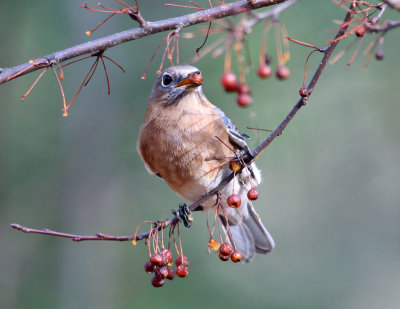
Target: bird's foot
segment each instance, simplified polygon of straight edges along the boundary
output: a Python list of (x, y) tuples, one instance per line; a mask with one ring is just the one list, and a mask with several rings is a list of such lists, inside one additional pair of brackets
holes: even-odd
[(177, 210), (173, 210), (172, 212), (177, 218), (179, 222), (183, 222), (184, 226), (188, 228), (190, 228), (193, 221), (193, 216), (192, 218), (191, 212), (188, 207), (186, 203), (182, 203), (184, 204), (179, 204), (179, 209)]
[(251, 166), (251, 163), (254, 158), (250, 151), (242, 150), (235, 153), (235, 154), (237, 162), (241, 165), (241, 167), (240, 171), (244, 168), (245, 168), (249, 171), (251, 175), (254, 175), (253, 170)]

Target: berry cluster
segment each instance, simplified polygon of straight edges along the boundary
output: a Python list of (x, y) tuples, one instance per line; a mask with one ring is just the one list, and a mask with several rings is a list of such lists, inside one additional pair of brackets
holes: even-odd
[[(230, 258), (232, 262), (237, 263), (242, 260), (242, 255), (239, 250), (236, 249), (236, 245), (229, 227), (229, 221), (224, 207), (221, 203), (219, 198), (215, 209), (214, 223), (211, 231), (209, 227), (210, 237), (208, 246), (213, 252), (219, 254), (219, 259), (223, 261), (228, 261)], [(218, 241), (213, 238), (214, 228), (218, 219), (218, 227), (221, 222), (218, 213), (222, 214), (225, 218), (226, 229), (225, 236), (225, 240), (226, 241), (222, 242), (222, 237), (220, 232), (221, 246)], [(241, 197), (237, 194), (234, 193), (234, 185), (232, 189), (232, 193), (227, 199), (227, 205), (233, 208), (237, 208), (241, 206)], [(235, 174), (241, 171), (243, 167), (247, 169), (247, 167), (243, 161), (243, 166), (238, 160), (234, 160), (229, 163), (230, 168)], [(252, 185), (251, 180), (249, 175), (249, 181), (251, 185), (251, 189), (248, 191), (247, 196), (249, 200), (256, 200), (258, 197), (258, 192)], [(228, 235), (231, 235), (230, 239), (234, 246), (227, 242)], [(207, 227), (208, 225), (208, 214), (207, 216)]]
[[(246, 33), (240, 33), (240, 35), (236, 35), (236, 39), (232, 45), (225, 46), (225, 55), (224, 72), (219, 80), (226, 92), (234, 92), (238, 93), (236, 101), (239, 106), (244, 107), (249, 106), (252, 102), (250, 91), (250, 87), (247, 85), (245, 77), (245, 72), (250, 70), (251, 62), (247, 58), (247, 65), (245, 62), (245, 58), (243, 54), (243, 46), (246, 40)], [(258, 76), (262, 79), (269, 78), (272, 74), (272, 69), (270, 65), (272, 57), (266, 53), (266, 44), (268, 33), (271, 28), (275, 29), (276, 53), (277, 62), (278, 64), (274, 75), (279, 79), (284, 80), (290, 76), (290, 71), (285, 64), (290, 58), (288, 44), (286, 39), (287, 35), (285, 25), (277, 20), (273, 20), (265, 23), (264, 31), (261, 42), (260, 53), (260, 60), (257, 72)], [(236, 54), (236, 60), (238, 72), (238, 76), (232, 72), (232, 52), (231, 48), (232, 46)], [(234, 30), (230, 29), (229, 24), (227, 29)], [(216, 52), (215, 54), (220, 54)]]
[[(166, 280), (173, 280), (175, 273), (178, 277), (185, 278), (188, 274), (189, 259), (183, 255), (178, 222), (170, 226), (168, 245), (164, 246), (163, 226), (165, 222), (159, 222), (143, 221), (151, 224), (150, 231), (146, 241), (149, 252), (149, 260), (145, 263), (144, 268), (146, 273), (154, 273), (151, 283), (155, 287), (160, 287), (165, 285)], [(218, 254), (220, 260), (225, 261), (230, 260), (235, 263), (242, 261), (242, 254), (236, 247), (230, 227), (226, 212), (219, 197), (214, 210), (215, 212), (214, 221), (212, 229), (210, 229), (207, 213), (207, 224), (210, 234), (210, 239), (208, 245), (209, 249)], [(234, 160), (228, 161), (230, 169), (236, 174), (241, 172), (243, 168), (248, 169), (246, 164), (235, 158)], [(237, 208), (241, 206), (241, 197), (234, 193), (234, 186), (232, 187), (232, 193), (227, 199), (228, 207)], [(248, 200), (256, 200), (258, 197), (258, 192), (253, 186), (251, 182), (250, 174), (248, 171), (249, 182), (251, 187), (247, 194)], [(178, 255), (175, 261), (176, 268), (172, 269), (173, 263), (173, 255), (170, 249), (172, 244)], [(224, 235), (225, 241), (222, 240), (221, 215), (225, 217), (224, 223), (225, 225)], [(214, 231), (216, 226), (218, 226), (220, 242), (213, 238)], [(132, 243), (136, 246), (136, 237), (140, 224), (137, 229)], [(179, 248), (175, 237), (175, 228), (177, 228), (177, 233)], [(228, 236), (230, 239), (231, 245), (228, 241)]]
[(154, 273), (154, 275), (151, 282), (154, 287), (162, 287), (165, 283), (165, 279), (172, 280), (175, 276), (175, 272), (178, 277), (186, 277), (188, 274), (188, 269), (189, 261), (186, 256), (178, 256), (175, 260), (176, 269), (174, 270), (172, 267), (173, 263), (172, 262), (173, 256), (171, 251), (167, 249), (163, 249), (160, 253), (158, 253), (151, 255), (150, 259), (145, 263), (144, 268), (146, 273)]
[(232, 245), (227, 242), (222, 243), (222, 245), (216, 240), (212, 238), (211, 237), (208, 245), (211, 250), (215, 253), (219, 253), (219, 259), (222, 261), (228, 261), (230, 258), (232, 262), (237, 263), (241, 261), (242, 260), (242, 256), (240, 252), (238, 250), (234, 250), (232, 246)]
[[(240, 82), (236, 75), (230, 71), (226, 71), (221, 75), (220, 81), (222, 85), (226, 92), (235, 92), (238, 94), (237, 99), (237, 104), (242, 107), (248, 107), (252, 102), (250, 87), (244, 82)], [(271, 60), (270, 56), (266, 55), (264, 63), (260, 64), (257, 71), (258, 76), (262, 79), (266, 79), (270, 77), (272, 73), (272, 69), (270, 65)], [(275, 74), (278, 79), (283, 80), (287, 79), (290, 75), (290, 71), (288, 67), (281, 63), (276, 69)], [(243, 80), (245, 78), (240, 78)]]
[(220, 260), (225, 261), (229, 260), (230, 259), (233, 261), (231, 262), (237, 263), (241, 261), (242, 257), (241, 253), (237, 250), (233, 251), (233, 250), (232, 246), (228, 243), (226, 242), (221, 245), (219, 249), (219, 256)]
[(220, 81), (226, 92), (238, 92), (237, 103), (240, 106), (245, 107), (251, 104), (252, 100), (250, 94), (250, 89), (248, 85), (239, 83), (238, 79), (234, 73), (230, 72), (225, 72), (221, 77)]

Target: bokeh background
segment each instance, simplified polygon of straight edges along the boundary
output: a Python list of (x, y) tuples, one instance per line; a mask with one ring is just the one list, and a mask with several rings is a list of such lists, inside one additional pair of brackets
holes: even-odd
[[(397, 308), (400, 302), (400, 178), (399, 69), (400, 31), (392, 31), (385, 37), (385, 60), (378, 62), (373, 59), (367, 71), (363, 69), (365, 58), (361, 53), (348, 71), (345, 67), (352, 51), (335, 65), (327, 67), (307, 106), (302, 109), (282, 135), (274, 141), (258, 161), (264, 177), (256, 207), (277, 242), (276, 250), (268, 256), (257, 256), (250, 265), (236, 265), (219, 261), (216, 255), (207, 255), (208, 236), (203, 213), (196, 214), (194, 227), (182, 232), (184, 251), (191, 261), (189, 277), (185, 279), (176, 279), (159, 290), (150, 285), (151, 276), (142, 271), (147, 255), (143, 242), (134, 247), (130, 243), (96, 242), (75, 243), (67, 239), (25, 234), (11, 229), (8, 224), (15, 222), (32, 227), (84, 234), (104, 233), (130, 235), (142, 220), (168, 217), (180, 200), (163, 181), (147, 173), (135, 149), (137, 136), (160, 59), (160, 54), (151, 66), (146, 81), (140, 79), (151, 54), (165, 33), (120, 45), (106, 53), (126, 68), (126, 75), (108, 63), (112, 92), (108, 97), (104, 75), (99, 68), (89, 86), (82, 91), (66, 119), (61, 116), (61, 98), (54, 76), (48, 72), (25, 101), (19, 100), (39, 73), (28, 75), (0, 86), (0, 308), (285, 308)], [(80, 1), (16, 1), (0, 1), (0, 67), (9, 67), (88, 40), (84, 32), (95, 26), (105, 16), (79, 9)], [(204, 89), (209, 99), (225, 111), (242, 131), (252, 135), (251, 146), (255, 146), (267, 134), (246, 130), (246, 125), (274, 129), (297, 100), (307, 49), (292, 44), (290, 66), (291, 76), (288, 81), (258, 80), (253, 66), (248, 77), (255, 103), (248, 110), (237, 107), (234, 95), (225, 93), (219, 85), (219, 77), (223, 71), (223, 58), (206, 57), (197, 64), (205, 78)], [(333, 19), (342, 19), (345, 12), (329, 1), (309, 0), (301, 2), (281, 15), (291, 37), (323, 47), (332, 35), (326, 31), (334, 28)], [(145, 19), (154, 20), (186, 14), (189, 10), (164, 7), (165, 1), (139, 1)], [(72, 97), (90, 66), (90, 60), (65, 68), (64, 88), (68, 99)], [(92, 35), (92, 39), (136, 26), (128, 17), (120, 16), (114, 18)], [(202, 40), (180, 40), (181, 62), (188, 62)], [(257, 62), (262, 26), (258, 26), (248, 39), (254, 66)], [(312, 73), (320, 58), (316, 54), (311, 60), (308, 73)], [(269, 36), (270, 53), (275, 56), (273, 38)], [(104, 1), (107, 6), (118, 7), (114, 1)], [(398, 12), (384, 15), (398, 20)], [(89, 1), (89, 6), (96, 7), (96, 1)], [(209, 1), (199, 0), (206, 7)]]

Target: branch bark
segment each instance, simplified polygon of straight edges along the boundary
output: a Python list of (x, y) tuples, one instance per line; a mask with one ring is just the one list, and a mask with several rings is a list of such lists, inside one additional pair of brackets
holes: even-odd
[(249, 11), (264, 7), (275, 5), (288, 0), (260, 0), (254, 1), (242, 0), (186, 15), (182, 16), (154, 22), (146, 22), (144, 27), (136, 28), (117, 33), (62, 50), (37, 59), (35, 60), (40, 65), (34, 65), (30, 62), (25, 63), (14, 67), (8, 68), (0, 69), (0, 85), (13, 79), (51, 65), (60, 63), (73, 58), (92, 53), (96, 51), (103, 50), (113, 47), (126, 42), (142, 38), (156, 33), (185, 28), (190, 26), (236, 15)]

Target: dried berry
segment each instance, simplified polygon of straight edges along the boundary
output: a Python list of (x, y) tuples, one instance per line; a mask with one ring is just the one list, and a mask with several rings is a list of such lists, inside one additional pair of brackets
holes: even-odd
[(277, 67), (276, 72), (276, 77), (281, 80), (285, 80), (286, 79), (290, 76), (290, 72), (289, 68), (284, 65), (281, 65)]
[(232, 262), (237, 263), (241, 261), (242, 260), (242, 256), (240, 252), (237, 250), (236, 250), (231, 254), (231, 258)]
[(208, 247), (215, 253), (217, 253), (220, 247), (220, 243), (216, 240), (215, 239), (211, 238), (208, 244)]
[(251, 90), (250, 92), (250, 87), (248, 85), (244, 84), (239, 84), (241, 85), (238, 85), (236, 89), (237, 93), (242, 94), (250, 94)]
[(267, 65), (271, 63), (272, 61), (272, 57), (270, 55), (266, 54), (265, 57), (265, 64), (267, 64)]
[(175, 260), (175, 265), (178, 266), (183, 264), (185, 266), (189, 266), (189, 261), (187, 257), (185, 256), (178, 256)]
[(147, 261), (144, 266), (145, 272), (147, 273), (151, 273), (155, 272), (155, 271), (157, 267), (157, 266), (152, 263), (151, 261)]
[(230, 164), (230, 169), (234, 172), (238, 172), (240, 171), (242, 167), (241, 163), (235, 160), (236, 161), (231, 161)]
[(308, 96), (308, 92), (307, 88), (303, 87), (299, 89), (299, 95), (303, 97), (307, 97)]
[(242, 107), (246, 107), (250, 105), (252, 101), (250, 94), (242, 93), (238, 95), (237, 100), (237, 104)]
[(177, 265), (176, 272), (177, 276), (182, 277), (182, 278), (187, 276), (188, 274), (188, 267), (182, 264), (178, 266)]
[(168, 274), (166, 278), (166, 279), (171, 280), (173, 279), (175, 275), (175, 271), (171, 268), (167, 268)]
[(172, 262), (173, 256), (171, 251), (167, 249), (163, 249), (161, 252), (161, 254), (165, 255), (168, 259), (168, 264), (172, 264)]
[(382, 49), (378, 49), (380, 50), (377, 50), (375, 54), (375, 58), (378, 60), (382, 60), (384, 57), (384, 51)]
[(153, 254), (150, 258), (151, 263), (153, 263), (155, 265), (159, 266), (163, 266), (165, 261), (163, 256), (160, 254)]
[(270, 76), (272, 72), (271, 67), (268, 65), (260, 65), (258, 69), (257, 73), (260, 78), (266, 78), (270, 77)]
[(163, 279), (167, 278), (168, 274), (168, 271), (166, 267), (161, 267), (156, 270), (156, 274), (159, 278)]
[(203, 83), (203, 78), (201, 74), (202, 73), (194, 73), (190, 75), (189, 80), (192, 83), (190, 84), (197, 85), (202, 85)]
[(231, 92), (236, 91), (237, 85), (238, 85), (238, 81), (236, 75), (231, 72), (225, 72), (221, 77), (220, 81), (224, 88), (227, 92)]
[(362, 24), (360, 25), (356, 28), (356, 29), (355, 33), (357, 37), (364, 37), (365, 33), (366, 33), (366, 29), (364, 25)]
[(247, 196), (249, 200), (256, 200), (258, 199), (258, 195), (259, 195), (257, 190), (254, 188), (252, 188), (248, 191)]
[(155, 276), (152, 278), (152, 282), (151, 282), (154, 287), (162, 287), (164, 285), (165, 281), (164, 279), (160, 279), (158, 276)]
[(235, 194), (233, 194), (228, 197), (227, 202), (228, 206), (233, 207), (231, 208), (236, 208), (240, 207), (241, 203), (241, 199), (239, 195)]
[(233, 250), (232, 246), (229, 243), (225, 242), (227, 243), (223, 243), (220, 247), (219, 251), (221, 255), (228, 256), (228, 259), (231, 254)]
[(220, 253), (219, 255), (219, 259), (223, 261), (228, 261), (230, 257), (226, 255), (224, 255)]

